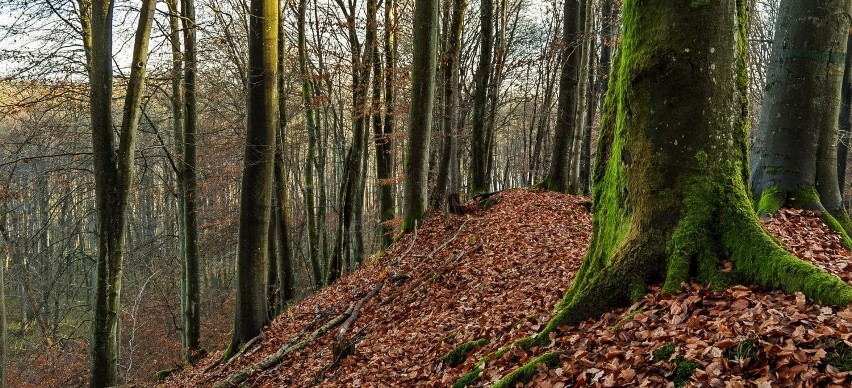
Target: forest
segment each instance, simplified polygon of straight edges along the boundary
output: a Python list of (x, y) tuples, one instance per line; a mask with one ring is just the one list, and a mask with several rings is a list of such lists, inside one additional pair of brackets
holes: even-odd
[(0, 386), (501, 386), (768, 386), (798, 384), (847, 387), (852, 381), (852, 227), (847, 167), (852, 107), (852, 0), (285, 0), (5, 0), (0, 3), (0, 299)]

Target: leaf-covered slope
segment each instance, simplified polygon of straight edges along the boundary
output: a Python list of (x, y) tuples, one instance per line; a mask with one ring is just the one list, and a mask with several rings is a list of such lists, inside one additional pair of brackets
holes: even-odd
[(461, 344), (486, 337), (491, 345), (506, 343), (533, 333), (547, 322), (551, 312), (579, 265), (590, 237), (590, 214), (580, 205), (585, 199), (553, 193), (512, 190), (489, 197), (488, 204), (496, 203), (486, 211), (470, 203), (464, 216), (452, 216), (449, 229), (444, 227), (442, 214), (434, 214), (417, 232), (402, 237), (385, 255), (289, 309), (264, 330), (259, 341), (231, 363), (206, 370), (220, 354), (213, 354), (193, 368), (168, 379), (167, 386), (207, 386), (267, 356), (296, 338), (304, 337), (348, 308), (381, 281), (384, 285), (379, 293), (365, 304), (359, 316), (344, 337), (355, 337), (354, 353), (335, 361), (333, 357), (337, 327), (300, 350), (289, 354), (275, 367), (254, 374), (246, 381), (249, 385), (304, 386), (318, 383), (324, 386), (437, 384), (446, 386), (463, 374), (463, 365), (452, 369), (440, 360), (443, 355)]
[[(590, 238), (590, 218), (581, 198), (547, 192), (512, 190), (490, 197), (488, 211), (469, 203), (467, 215), (450, 218), (450, 227), (445, 229), (441, 215), (435, 215), (414, 234), (405, 235), (385, 255), (296, 305), (277, 318), (243, 354), (226, 365), (211, 366), (220, 355), (215, 354), (168, 380), (167, 386), (209, 386), (287, 346), (303, 341), (319, 328), (346, 312), (379, 284), (379, 293), (367, 299), (351, 326), (341, 335), (342, 322), (300, 349), (289, 353), (276, 366), (252, 373), (244, 383), (250, 386), (451, 386), (483, 356), (542, 328), (579, 266)], [(727, 381), (786, 383), (792, 381), (847, 384), (852, 381), (834, 365), (852, 331), (852, 309), (819, 308), (801, 297), (737, 286), (719, 294), (693, 284), (676, 296), (662, 296), (656, 289), (635, 305), (559, 331), (548, 349), (513, 350), (487, 364), (475, 385), (488, 385), (536, 357), (556, 350), (564, 353), (552, 369), (541, 365), (530, 383), (540, 386), (591, 384), (615, 386), (644, 383), (651, 386), (692, 380), (712, 385)], [(816, 214), (797, 211), (784, 211), (767, 222), (768, 229), (799, 255), (850, 281), (850, 253), (840, 246), (838, 236), (826, 228)], [(455, 349), (453, 357), (441, 357)]]

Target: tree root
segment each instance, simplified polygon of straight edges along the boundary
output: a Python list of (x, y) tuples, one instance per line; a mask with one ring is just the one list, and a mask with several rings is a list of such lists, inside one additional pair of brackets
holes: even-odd
[(515, 387), (517, 383), (526, 383), (538, 372), (537, 367), (540, 364), (544, 364), (551, 368), (557, 366), (560, 361), (560, 356), (562, 352), (554, 351), (556, 352), (549, 352), (535, 358), (502, 378), (493, 385), (493, 388), (504, 388)]

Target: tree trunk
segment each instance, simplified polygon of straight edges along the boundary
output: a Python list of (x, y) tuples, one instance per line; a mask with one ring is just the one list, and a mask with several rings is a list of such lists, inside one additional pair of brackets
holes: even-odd
[(594, 45), (594, 39), (590, 38), (594, 32), (594, 16), (592, 0), (582, 0), (581, 9), (581, 23), (584, 27), (580, 45), (581, 65), (577, 75), (580, 83), (577, 93), (577, 104), (575, 128), (572, 141), (569, 168), (569, 192), (576, 194), (583, 194), (584, 186), (581, 180), (581, 169), (582, 155), (585, 148), (584, 142), (591, 128), (585, 124), (590, 113), (586, 111), (591, 107), (589, 96), (593, 79), (593, 69), (592, 62), (595, 56), (593, 51)]
[(226, 360), (247, 342), (259, 334), (262, 328), (267, 322), (267, 289), (268, 231), (271, 213), (270, 208), (272, 191), (274, 183), (273, 177), (275, 138), (279, 118), (277, 76), (278, 2), (269, 0), (252, 0), (250, 4), (249, 51), (249, 68), (248, 123), (240, 203), (240, 215), (237, 260), (237, 284), (235, 318), (231, 344), (225, 355)]
[[(457, 110), (459, 98), (458, 94), (459, 86), (459, 64), (464, 17), (467, 6), (467, 0), (453, 0), (452, 16), (447, 45), (443, 56), (442, 73), (445, 77), (443, 93), (444, 107), (441, 124), (444, 137), (435, 188), (433, 192), (431, 207), (435, 209), (441, 209), (445, 204), (450, 208), (455, 209), (459, 207), (458, 189), (451, 187), (450, 183), (454, 165), (458, 169), (458, 130), (456, 126), (458, 114)], [(454, 197), (450, 196), (450, 192), (456, 193)]]
[[(615, 58), (615, 70), (604, 108), (602, 130), (595, 170), (593, 239), (579, 272), (557, 308), (557, 314), (540, 334), (517, 343), (524, 348), (549, 343), (548, 333), (561, 325), (572, 324), (643, 297), (649, 285), (662, 282), (664, 292), (674, 293), (691, 277), (720, 289), (736, 279), (791, 293), (799, 291), (821, 303), (844, 305), (852, 300), (852, 288), (841, 280), (791, 255), (764, 231), (751, 205), (746, 183), (747, 172), (748, 106), (746, 1), (724, 0), (714, 2), (665, 4), (634, 0), (625, 2), (623, 43)], [(721, 271), (723, 258), (734, 262), (733, 277)]]
[[(837, 0), (817, 2), (802, 0), (783, 0), (779, 11), (772, 55), (768, 71), (766, 92), (755, 142), (752, 152), (751, 185), (756, 197), (760, 199), (758, 213), (764, 214), (772, 213), (781, 207), (788, 206), (822, 211), (827, 222), (840, 232), (849, 232), (850, 223), (842, 206), (837, 178), (837, 126), (840, 106), (839, 101), (849, 24), (850, 0)], [(848, 246), (848, 236), (844, 236)]]
[(277, 309), (279, 313), (285, 309), (288, 302), (295, 298), (295, 269), (292, 262), (292, 252), (291, 248), (289, 216), (289, 198), (287, 187), (288, 166), (285, 161), (285, 155), (284, 140), (287, 136), (286, 99), (281, 96), (286, 96), (285, 89), (285, 71), (286, 41), (284, 25), (285, 21), (284, 9), (279, 3), (278, 62), (279, 120), (276, 135), (276, 141), (274, 169), (276, 212), (272, 222), (276, 223), (277, 255), (276, 259), (278, 278), (278, 304)]
[(97, 277), (93, 324), (93, 337), (90, 346), (91, 357), (90, 386), (97, 387), (116, 385), (120, 383), (118, 366), (119, 356), (120, 293), (125, 246), (126, 214), (133, 174), (136, 137), (144, 85), (149, 40), (155, 6), (155, 0), (146, 0), (142, 5), (133, 48), (133, 63), (123, 110), (118, 148), (116, 151), (112, 125), (112, 32), (113, 2), (92, 2), (91, 15), (83, 18), (91, 21), (91, 31), (83, 34), (90, 37), (89, 46), (85, 47), (90, 60), (90, 102), (96, 205), (98, 216), (98, 238)]
[[(303, 175), (304, 175), (305, 192), (306, 234), (308, 238), (308, 259), (311, 269), (312, 278), (315, 289), (321, 288), (324, 280), (321, 267), (319, 233), (316, 218), (316, 211), (314, 191), (314, 166), (317, 158), (316, 154), (318, 130), (316, 124), (312, 102), (311, 81), (311, 74), (307, 64), (306, 27), (305, 15), (306, 9), (306, 0), (299, 0), (297, 15), (298, 41), (297, 45), (300, 74), (302, 82), (301, 94), (303, 99), (308, 142)], [(322, 169), (318, 169), (319, 174), (323, 173)]]
[(563, 43), (562, 62), (557, 105), (557, 113), (554, 142), (549, 173), (542, 185), (547, 189), (566, 193), (569, 189), (569, 176), (572, 141), (577, 130), (576, 113), (578, 109), (578, 101), (577, 101), (581, 60), (581, 51), (578, 38), (581, 32), (580, 0), (565, 0), (563, 16)]
[(200, 345), (200, 269), (198, 247), (197, 207), (197, 180), (196, 176), (197, 160), (197, 104), (196, 95), (197, 61), (195, 10), (194, 0), (182, 0), (182, 15), (185, 47), (184, 104), (185, 120), (183, 138), (183, 170), (181, 175), (182, 199), (184, 207), (184, 223), (185, 227), (184, 254), (185, 294), (183, 298), (183, 331), (185, 350), (185, 359), (191, 362)]
[(494, 34), (493, 29), (493, 0), (483, 0), (481, 4), (480, 33), (480, 54), (479, 63), (474, 78), (475, 82), (470, 166), (471, 170), (471, 185), (469, 191), (473, 193), (482, 193), (489, 191), (489, 177), (487, 173), (487, 169), (489, 150), (487, 146), (486, 120), (487, 112), (487, 96), (492, 65), (493, 43)]
[(839, 133), (839, 140), (837, 144), (837, 163), (839, 190), (843, 200), (844, 208), (846, 208), (847, 199), (845, 195), (848, 151), (848, 143), (852, 137), (850, 137), (850, 131), (852, 131), (852, 31), (850, 31), (847, 36), (845, 65), (841, 91), (840, 111), (838, 123)]
[(410, 117), (410, 129), (408, 133), (405, 188), (405, 206), (403, 228), (404, 233), (413, 230), (422, 219), (427, 207), (427, 178), (429, 167), (428, 161), (431, 136), (432, 114), (435, 93), (436, 57), (438, 44), (439, 6), (438, 0), (415, 0), (412, 65), (412, 93)]
[[(394, 129), (395, 89), (394, 85), (396, 72), (396, 52), (397, 48), (395, 37), (396, 19), (395, 4), (394, 0), (384, 0), (384, 21), (385, 25), (384, 32), (384, 97), (384, 113), (381, 127), (374, 126), (377, 184), (379, 188), (379, 198), (380, 228), (382, 248), (387, 248), (393, 241), (393, 228), (385, 224), (394, 218), (394, 208), (392, 176), (393, 170), (392, 146), (391, 142)], [(380, 77), (379, 72), (374, 70), (374, 77)], [(378, 57), (374, 61), (379, 62)]]

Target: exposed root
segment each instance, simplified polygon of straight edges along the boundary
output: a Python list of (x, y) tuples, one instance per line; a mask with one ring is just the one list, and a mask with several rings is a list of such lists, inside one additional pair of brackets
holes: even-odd
[(493, 385), (493, 388), (504, 388), (515, 387), (517, 383), (525, 383), (532, 379), (538, 371), (538, 365), (543, 364), (551, 368), (556, 366), (559, 364), (561, 352), (549, 352), (535, 358), (502, 378)]

